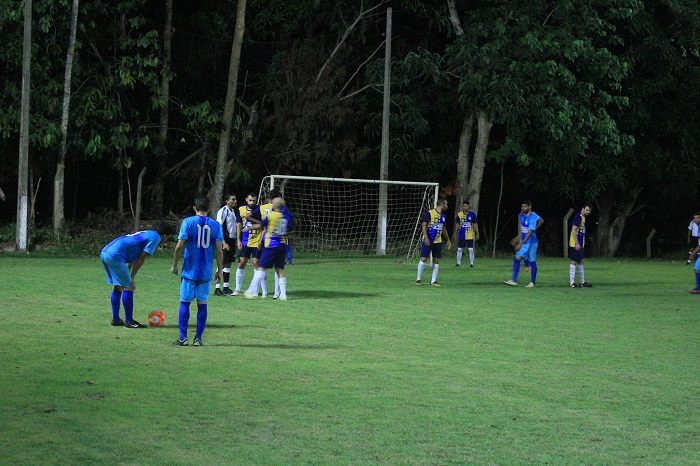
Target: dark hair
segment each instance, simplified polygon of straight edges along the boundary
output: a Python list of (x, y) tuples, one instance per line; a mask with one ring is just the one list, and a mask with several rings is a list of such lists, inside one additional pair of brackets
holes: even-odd
[(257, 193), (253, 192), (249, 192), (246, 196), (246, 198), (251, 196), (256, 198), (258, 197)]
[(528, 206), (532, 206), (532, 202), (529, 200), (523, 200), (521, 204), (527, 205)]
[(586, 202), (582, 205), (582, 209), (587, 207), (591, 209), (592, 209), (592, 204), (590, 202)]
[(204, 196), (197, 196), (199, 197), (195, 198), (194, 205), (196, 210), (200, 212), (208, 212), (209, 210), (210, 205), (208, 197)]
[(233, 193), (229, 194), (225, 194), (224, 197), (224, 202), (226, 202), (232, 197), (236, 198), (235, 194), (231, 194)]
[(171, 235), (175, 233), (175, 227), (172, 225), (168, 223), (162, 223), (157, 226), (155, 230), (158, 234), (162, 236), (167, 235)]
[(469, 200), (467, 199), (468, 200), (464, 200), (462, 204), (465, 205), (465, 204), (470, 206), (471, 205)]
[(700, 216), (700, 211), (696, 211), (693, 215), (694, 216)]
[(281, 191), (279, 189), (273, 188), (269, 193), (269, 199), (271, 200), (278, 197), (282, 197)]

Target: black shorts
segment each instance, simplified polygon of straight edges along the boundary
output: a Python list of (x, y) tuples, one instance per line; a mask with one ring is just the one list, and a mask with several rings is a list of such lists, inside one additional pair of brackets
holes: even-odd
[(474, 240), (472, 239), (459, 239), (458, 242), (458, 248), (462, 248), (462, 249), (466, 247), (469, 248), (473, 248), (474, 246)]
[(575, 247), (570, 246), (569, 249), (569, 257), (572, 262), (581, 263), (584, 259), (584, 248), (579, 249), (581, 250), (576, 251)]
[(229, 250), (223, 249), (223, 264), (229, 264), (235, 262), (236, 257), (237, 241), (235, 238), (224, 238), (224, 242), (229, 246)]
[(243, 247), (239, 252), (239, 259), (242, 258), (250, 259), (253, 258), (258, 258), (258, 249), (257, 247), (253, 247), (243, 246)]

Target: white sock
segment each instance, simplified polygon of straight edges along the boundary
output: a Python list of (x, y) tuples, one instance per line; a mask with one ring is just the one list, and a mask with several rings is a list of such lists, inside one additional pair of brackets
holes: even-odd
[(437, 279), (439, 268), (439, 264), (434, 264), (433, 269), (431, 283), (433, 283), (437, 281)]
[(261, 294), (264, 296), (268, 295), (267, 294), (266, 279), (267, 275), (267, 271), (266, 269), (263, 273), (263, 274), (262, 278), (260, 282)]
[(472, 248), (468, 248), (470, 261), (470, 265), (473, 265), (474, 261), (474, 249)]
[(275, 279), (275, 293), (274, 291), (275, 296), (279, 296), (280, 294), (280, 288), (279, 281), (280, 279), (278, 273), (275, 271), (274, 275)]
[(257, 296), (258, 290), (259, 285), (265, 273), (265, 270), (255, 270), (253, 278), (249, 287), (245, 293)]
[(284, 298), (286, 298), (286, 277), (280, 277), (279, 280), (280, 293), (279, 297)]
[(423, 271), (425, 267), (426, 262), (422, 261), (419, 261), (418, 267), (417, 280), (421, 280), (421, 278)]
[(236, 272), (236, 290), (240, 291), (241, 289), (244, 276), (244, 269), (237, 269)]
[(220, 289), (220, 283), (216, 283), (215, 286), (216, 289)]
[(574, 264), (570, 264), (569, 270), (570, 280), (570, 284), (574, 284), (575, 282), (576, 267), (578, 267)]
[(458, 248), (457, 253), (457, 259), (456, 257), (457, 264), (461, 264), (462, 257), (463, 253), (463, 248)]
[(584, 269), (583, 265), (577, 265), (576, 267), (579, 273), (580, 283), (584, 283), (585, 282), (584, 275)]

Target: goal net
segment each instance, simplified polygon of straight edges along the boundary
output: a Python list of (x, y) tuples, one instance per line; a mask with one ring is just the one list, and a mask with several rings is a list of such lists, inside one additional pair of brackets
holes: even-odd
[(290, 237), (293, 250), (327, 256), (344, 257), (375, 255), (385, 255), (410, 260), (418, 258), (420, 248), (421, 217), (426, 211), (435, 207), (439, 188), (437, 183), (390, 181), (272, 175), (264, 178), (260, 188), (260, 201), (266, 201), (272, 189), (279, 189), (294, 217), (294, 229)]

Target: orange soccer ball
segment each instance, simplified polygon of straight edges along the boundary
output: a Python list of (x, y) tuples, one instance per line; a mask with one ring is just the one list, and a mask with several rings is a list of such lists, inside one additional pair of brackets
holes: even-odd
[(165, 316), (163, 312), (161, 311), (154, 311), (149, 314), (148, 319), (149, 325), (153, 327), (159, 327), (163, 325), (165, 321)]

